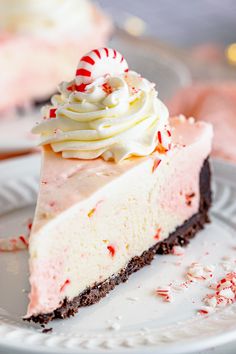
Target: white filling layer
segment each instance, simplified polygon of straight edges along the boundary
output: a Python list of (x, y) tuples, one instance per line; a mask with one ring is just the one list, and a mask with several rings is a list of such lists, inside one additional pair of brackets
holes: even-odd
[[(161, 162), (156, 171), (152, 172), (154, 162), (153, 157), (148, 158), (134, 168), (104, 187), (87, 199), (78, 203), (42, 227), (31, 241), (30, 249), (31, 255), (31, 283), (32, 287), (31, 298), (28, 315), (51, 312), (66, 296), (71, 299), (96, 282), (101, 282), (122, 270), (133, 257), (141, 254), (159, 241), (164, 239), (187, 219), (197, 212), (199, 207), (199, 172), (202, 166), (202, 159), (198, 154), (194, 155), (194, 146), (186, 150), (177, 150)], [(190, 206), (186, 206), (186, 197), (194, 193)], [(187, 156), (192, 153), (191, 174)]]

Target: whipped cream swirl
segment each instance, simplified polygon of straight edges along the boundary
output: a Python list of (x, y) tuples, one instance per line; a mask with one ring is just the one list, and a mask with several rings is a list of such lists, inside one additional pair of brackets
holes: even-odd
[(41, 135), (40, 144), (50, 144), (54, 152), (61, 152), (64, 158), (94, 159), (101, 156), (103, 159), (118, 162), (132, 156), (148, 156), (155, 150), (160, 154), (166, 153), (170, 147), (171, 137), (169, 126), (169, 116), (167, 108), (158, 98), (154, 85), (135, 72), (130, 71), (114, 76), (108, 75), (98, 78), (86, 87), (84, 92), (77, 91), (75, 81), (62, 83), (59, 88), (60, 94), (52, 96), (52, 106), (46, 106), (43, 110), (44, 120), (34, 128), (33, 132)]

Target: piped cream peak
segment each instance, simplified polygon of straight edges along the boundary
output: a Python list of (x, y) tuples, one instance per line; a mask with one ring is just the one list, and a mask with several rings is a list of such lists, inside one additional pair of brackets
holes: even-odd
[(92, 51), (80, 59), (75, 78), (72, 82), (63, 82), (59, 87), (59, 94), (53, 96), (51, 101), (53, 105), (44, 107), (43, 112), (43, 121), (34, 128), (33, 132), (40, 135), (40, 145), (49, 144), (55, 152), (61, 152), (63, 158), (93, 159), (101, 157), (105, 160), (112, 160), (117, 163), (132, 156), (148, 156), (155, 150), (161, 154), (168, 151), (171, 141), (169, 126), (169, 114), (167, 108), (157, 97), (157, 92), (154, 85), (134, 71), (129, 70), (127, 62), (118, 51), (108, 48), (101, 48)]

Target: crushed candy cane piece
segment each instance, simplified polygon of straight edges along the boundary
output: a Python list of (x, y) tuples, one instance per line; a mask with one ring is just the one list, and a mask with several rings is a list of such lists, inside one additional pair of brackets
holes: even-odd
[(14, 251), (27, 249), (28, 247), (28, 236), (25, 236), (21, 235), (17, 237), (8, 238), (4, 239), (0, 239), (0, 252), (9, 252)]
[(186, 276), (188, 277), (186, 278), (193, 281), (206, 280), (212, 278), (213, 275), (214, 267), (213, 265), (208, 266), (204, 266), (196, 262), (193, 262), (188, 269)]
[(161, 235), (161, 231), (162, 231), (160, 227), (158, 229), (157, 227), (156, 233), (154, 237), (154, 239), (159, 240)]
[(155, 293), (156, 293), (157, 296), (161, 297), (164, 302), (172, 302), (173, 300), (172, 294), (170, 292), (170, 287), (167, 287), (163, 288), (158, 288)]
[(116, 253), (115, 248), (115, 247), (111, 245), (108, 245), (107, 248), (111, 256), (114, 257), (115, 255), (115, 251)]
[(11, 237), (4, 238), (0, 238), (0, 252), (9, 252), (27, 249), (29, 244), (29, 236), (32, 226), (32, 219), (28, 219), (27, 221), (22, 224), (26, 227), (27, 227), (26, 231), (26, 235), (22, 235)]
[(222, 289), (219, 293), (219, 295), (226, 298), (227, 299), (233, 299), (235, 298), (235, 294), (234, 293), (231, 289), (232, 288), (224, 288), (226, 289)]
[(213, 312), (214, 310), (214, 309), (208, 306), (204, 306), (202, 307), (197, 311), (199, 315), (206, 315)]
[(189, 193), (191, 194), (186, 194), (185, 196), (186, 204), (187, 206), (191, 206), (192, 204), (192, 200), (195, 196), (195, 193)]
[(227, 274), (224, 278), (220, 279), (216, 285), (211, 286), (211, 289), (215, 292), (212, 294), (207, 294), (203, 300), (206, 305), (213, 307), (223, 307), (229, 304), (236, 302), (236, 272), (232, 272)]
[(158, 167), (161, 161), (160, 159), (155, 159), (153, 165), (152, 170), (152, 172), (153, 174)]
[(60, 288), (60, 292), (64, 291), (66, 287), (66, 286), (70, 284), (70, 280), (68, 279), (66, 279), (66, 280), (62, 286)]

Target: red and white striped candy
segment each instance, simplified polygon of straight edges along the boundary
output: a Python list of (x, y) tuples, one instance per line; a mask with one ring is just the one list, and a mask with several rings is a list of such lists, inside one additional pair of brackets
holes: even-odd
[(25, 236), (21, 235), (21, 236), (10, 238), (4, 239), (0, 239), (0, 252), (8, 252), (20, 250), (27, 249), (28, 247), (28, 236)]
[(128, 64), (124, 58), (119, 52), (114, 49), (108, 48), (101, 48), (99, 49), (95, 49), (83, 56), (80, 61), (77, 68), (76, 72), (76, 76), (75, 80), (77, 85), (78, 85), (77, 90), (84, 91), (87, 85), (93, 82), (94, 80), (107, 74), (114, 76), (128, 71)]

